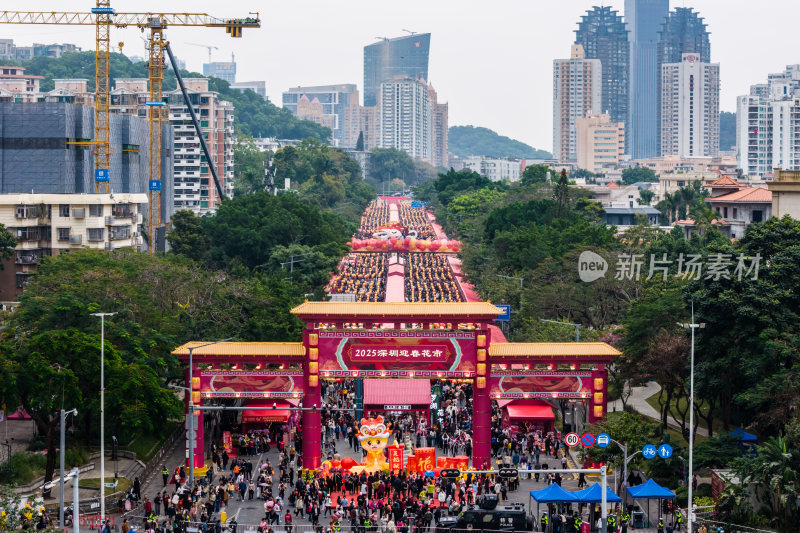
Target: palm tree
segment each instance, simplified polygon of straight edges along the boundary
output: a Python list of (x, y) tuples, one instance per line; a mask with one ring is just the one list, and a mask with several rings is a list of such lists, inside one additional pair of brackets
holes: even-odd
[(693, 220), (699, 234), (704, 235), (706, 230), (710, 227), (717, 225), (716, 219), (718, 218), (718, 214), (711, 208), (707, 205), (703, 204), (698, 204), (693, 207), (690, 213), (690, 215)]
[(759, 447), (757, 456), (750, 466), (748, 474), (742, 478), (743, 486), (752, 481), (757, 487), (757, 499), (770, 506), (771, 525), (786, 533), (796, 530), (798, 510), (797, 503), (800, 496), (800, 455), (796, 447), (790, 448), (787, 443), (788, 439), (782, 436), (772, 438), (763, 445)]

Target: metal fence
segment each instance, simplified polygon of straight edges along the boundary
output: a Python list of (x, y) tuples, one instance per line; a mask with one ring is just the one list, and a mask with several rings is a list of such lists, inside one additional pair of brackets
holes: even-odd
[(146, 464), (142, 476), (141, 480), (147, 480), (154, 471), (159, 470), (163, 462), (164, 458), (172, 449), (175, 443), (184, 436), (185, 428), (183, 424), (179, 424), (172, 433), (167, 438), (162, 446), (159, 450)]
[(725, 533), (776, 533), (776, 530), (768, 529), (756, 528), (734, 524), (727, 522), (698, 517), (695, 523), (695, 532), (700, 524), (705, 524), (709, 531), (710, 532), (715, 531), (719, 528), (722, 528)]

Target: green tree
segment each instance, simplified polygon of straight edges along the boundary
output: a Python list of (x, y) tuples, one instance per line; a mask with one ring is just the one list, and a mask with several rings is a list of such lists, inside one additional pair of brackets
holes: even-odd
[(359, 134), (356, 144), (355, 149), (357, 151), (364, 151), (364, 138), (363, 131), (360, 131)]
[(553, 199), (556, 204), (556, 216), (560, 218), (565, 215), (569, 208), (568, 201), (569, 203), (569, 184), (566, 169), (562, 169), (559, 178), (558, 182), (554, 188)]
[(415, 173), (414, 163), (410, 156), (404, 151), (391, 148), (374, 148), (371, 150), (370, 167), (371, 178), (380, 183), (387, 183), (396, 178), (407, 180)]
[(550, 169), (547, 165), (541, 164), (537, 164), (535, 165), (531, 165), (524, 169), (520, 182), (524, 185), (530, 185), (536, 183), (545, 183)]
[(270, 154), (262, 151), (256, 146), (253, 138), (243, 134), (236, 135), (234, 146), (234, 196), (247, 194), (266, 188), (265, 171), (268, 167)]
[(625, 168), (622, 173), (622, 179), (624, 184), (629, 185), (639, 182), (651, 182), (658, 181), (655, 172), (648, 167), (640, 167)]
[(648, 189), (640, 189), (639, 193), (642, 205), (650, 205), (651, 202), (655, 194), (654, 192)]
[(208, 241), (204, 232), (202, 224), (202, 219), (189, 210), (179, 210), (173, 214), (170, 223), (170, 230), (167, 234), (167, 240), (173, 253), (184, 255), (195, 260), (200, 260), (207, 251), (208, 245)]
[(460, 157), (478, 156), (482, 155), (492, 157), (510, 157), (534, 159), (552, 159), (552, 154), (543, 150), (538, 150), (522, 142), (498, 134), (488, 128), (468, 126), (453, 126), (448, 129), (448, 151)]

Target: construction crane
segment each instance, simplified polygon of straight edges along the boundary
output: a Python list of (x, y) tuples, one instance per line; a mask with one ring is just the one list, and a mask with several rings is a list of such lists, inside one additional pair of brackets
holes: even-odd
[(186, 44), (200, 47), (207, 48), (208, 50), (208, 62), (211, 63), (212, 57), (212, 50), (218, 50), (219, 48), (220, 47), (196, 43), (191, 43), (187, 42), (183, 44)]
[(110, 111), (109, 107), (110, 49), (110, 38), (111, 26), (118, 28), (136, 27), (143, 31), (150, 29), (148, 70), (149, 84), (148, 114), (149, 122), (149, 216), (148, 225), (149, 247), (151, 255), (155, 246), (154, 232), (161, 219), (161, 126), (167, 117), (166, 106), (162, 99), (162, 89), (166, 41), (163, 32), (169, 26), (212, 27), (224, 28), (231, 37), (240, 38), (244, 28), (260, 28), (259, 13), (250, 13), (247, 18), (229, 19), (217, 18), (204, 13), (117, 13), (110, 5), (110, 0), (96, 0), (96, 6), (89, 12), (44, 12), (0, 11), (0, 24), (23, 24), (90, 25), (96, 27), (95, 118), (95, 141), (79, 143), (93, 145), (95, 157), (95, 193), (100, 192), (101, 183), (105, 193), (109, 193), (110, 171)]

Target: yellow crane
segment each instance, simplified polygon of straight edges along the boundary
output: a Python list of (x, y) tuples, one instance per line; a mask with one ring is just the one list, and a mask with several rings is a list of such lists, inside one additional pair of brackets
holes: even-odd
[(105, 194), (109, 192), (110, 168), (109, 119), (110, 38), (111, 26), (118, 28), (136, 27), (143, 31), (150, 30), (148, 67), (149, 85), (148, 115), (149, 121), (149, 216), (148, 225), (149, 247), (151, 255), (155, 246), (154, 232), (161, 219), (161, 126), (167, 117), (166, 106), (162, 100), (162, 90), (165, 49), (164, 29), (171, 26), (214, 27), (224, 28), (231, 37), (240, 38), (244, 28), (259, 28), (261, 23), (257, 12), (248, 17), (235, 19), (216, 18), (204, 13), (118, 13), (110, 6), (110, 0), (96, 0), (96, 6), (89, 12), (46, 12), (0, 11), (0, 24), (20, 24), (91, 25), (96, 27), (95, 138), (90, 144), (94, 146), (95, 164), (95, 193), (99, 192), (102, 184)]

